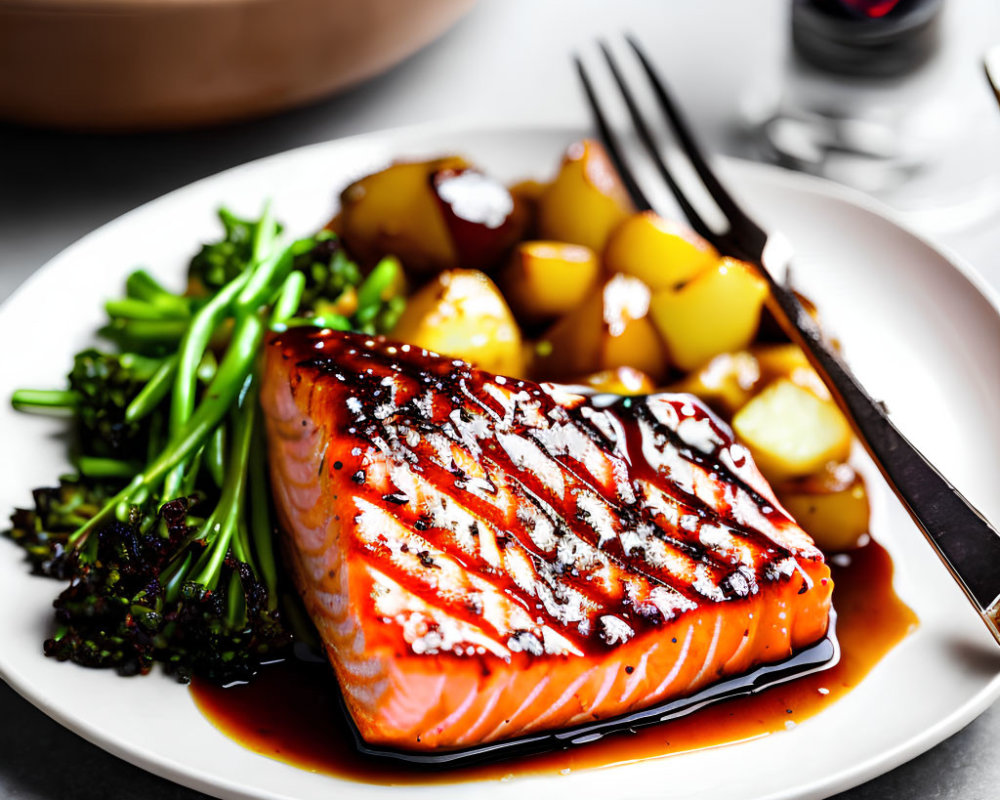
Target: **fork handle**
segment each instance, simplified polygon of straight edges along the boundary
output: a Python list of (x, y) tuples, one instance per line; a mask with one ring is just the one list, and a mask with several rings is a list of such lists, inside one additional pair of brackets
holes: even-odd
[(762, 271), (771, 286), (771, 303), (777, 307), (777, 318), (788, 322), (787, 332), (803, 348), (814, 367), (829, 379), (826, 383), (838, 405), (847, 417), (888, 483), (970, 599), (976, 605), (995, 638), (1000, 641), (997, 610), (1000, 591), (1000, 535), (979, 511), (975, 509), (899, 431), (888, 417), (882, 405), (872, 399), (824, 338), (818, 325), (793, 292), (775, 280), (767, 268)]

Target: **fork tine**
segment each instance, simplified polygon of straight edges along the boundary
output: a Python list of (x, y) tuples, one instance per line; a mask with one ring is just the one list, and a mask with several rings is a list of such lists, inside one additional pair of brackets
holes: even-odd
[(600, 47), (622, 95), (634, 125), (647, 152), (692, 226), (702, 237), (709, 241), (714, 241), (717, 237), (690, 202), (676, 181), (660, 154), (651, 132), (609, 48), (604, 42), (599, 42)]
[(623, 157), (622, 150), (599, 104), (591, 81), (579, 56), (574, 56), (574, 60), (601, 139), (634, 205), (640, 210), (651, 210), (652, 206), (639, 186)]
[(668, 93), (666, 87), (637, 41), (632, 35), (625, 35), (626, 40), (637, 56), (652, 85), (657, 98), (682, 148), (712, 197), (729, 220), (731, 224), (752, 225), (756, 228), (756, 224), (748, 217), (722, 185), (708, 164), (680, 111)]

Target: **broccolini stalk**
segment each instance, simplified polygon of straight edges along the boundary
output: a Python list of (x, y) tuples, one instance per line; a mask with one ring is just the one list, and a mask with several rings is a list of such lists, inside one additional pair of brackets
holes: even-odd
[(142, 505), (170, 471), (204, 444), (213, 430), (218, 425), (241, 390), (252, 367), (264, 333), (264, 325), (257, 315), (246, 315), (238, 322), (225, 356), (215, 376), (194, 412), (171, 437), (166, 447), (103, 508), (70, 537), (69, 544), (80, 547), (94, 530), (116, 518), (120, 521), (128, 519), (132, 506)]
[(125, 674), (144, 673), (157, 661), (183, 678), (196, 673), (220, 682), (249, 679), (262, 661), (283, 653), (291, 639), (279, 613), (281, 591), (254, 367), (265, 330), (303, 324), (385, 333), (403, 305), (404, 280), (397, 260), (385, 259), (365, 278), (328, 230), (282, 247), (277, 240), (281, 229), (267, 208), (259, 221), (246, 221), (222, 210), (225, 239), (202, 248), (189, 267), (188, 294), (174, 295), (141, 269), (126, 280), (126, 297), (106, 302), (110, 322), (102, 332), (128, 352), (117, 355), (86, 350), (77, 356), (67, 392), (18, 391), (12, 399), (17, 408), (73, 414), (78, 441), (73, 461), (79, 476), (65, 479), (58, 489), (35, 491), (35, 509), (16, 511), (10, 535), (23, 547), (36, 572), (73, 580), (56, 601), (58, 630), (45, 644), (47, 654), (86, 665), (112, 667)]

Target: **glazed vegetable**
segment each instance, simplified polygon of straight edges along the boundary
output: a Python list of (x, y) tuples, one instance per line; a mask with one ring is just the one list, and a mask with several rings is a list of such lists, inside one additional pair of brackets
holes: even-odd
[(650, 314), (667, 348), (673, 363), (685, 371), (697, 368), (718, 354), (743, 349), (749, 345), (758, 327), (763, 303), (767, 295), (767, 285), (749, 266), (726, 257), (700, 272), (678, 289), (667, 288), (654, 293), (650, 303)]
[(821, 471), (797, 480), (774, 486), (780, 502), (800, 523), (826, 552), (834, 552), (848, 550), (857, 546), (869, 529), (870, 506), (864, 482), (851, 466), (845, 463), (829, 462)]
[(87, 349), (76, 356), (67, 391), (17, 391), (12, 400), (18, 409), (69, 412), (75, 424), (73, 462), (78, 475), (63, 479), (58, 488), (35, 490), (33, 508), (15, 511), (9, 536), (23, 547), (35, 572), (72, 580), (56, 601), (56, 632), (45, 644), (46, 654), (89, 666), (112, 667), (124, 674), (146, 673), (158, 661), (183, 679), (196, 673), (221, 683), (251, 678), (261, 662), (278, 656), (292, 641), (279, 609), (278, 574), (258, 418), (256, 361), (266, 329), (294, 325), (316, 325), (378, 333), (394, 324), (402, 310), (403, 273), (397, 260), (384, 259), (366, 276), (348, 259), (330, 231), (282, 246), (278, 240), (280, 229), (268, 213), (252, 223), (222, 211), (225, 238), (202, 249), (189, 266), (189, 295), (171, 294), (142, 270), (130, 275), (125, 297), (105, 304), (111, 320), (103, 332), (115, 342), (138, 352), (106, 353)]

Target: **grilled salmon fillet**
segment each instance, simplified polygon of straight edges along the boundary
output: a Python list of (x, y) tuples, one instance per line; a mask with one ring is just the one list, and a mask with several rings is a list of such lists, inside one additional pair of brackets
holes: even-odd
[(295, 582), (326, 647), (348, 708), (369, 744), (427, 751), (452, 749), (610, 717), (682, 696), (763, 663), (779, 661), (826, 634), (832, 587), (828, 567), (807, 534), (786, 515), (744, 448), (734, 443), (729, 428), (690, 395), (662, 394), (640, 398), (590, 397), (568, 388), (496, 376), (414, 347), (357, 335), (300, 328), (271, 337), (262, 388), (273, 490)]

